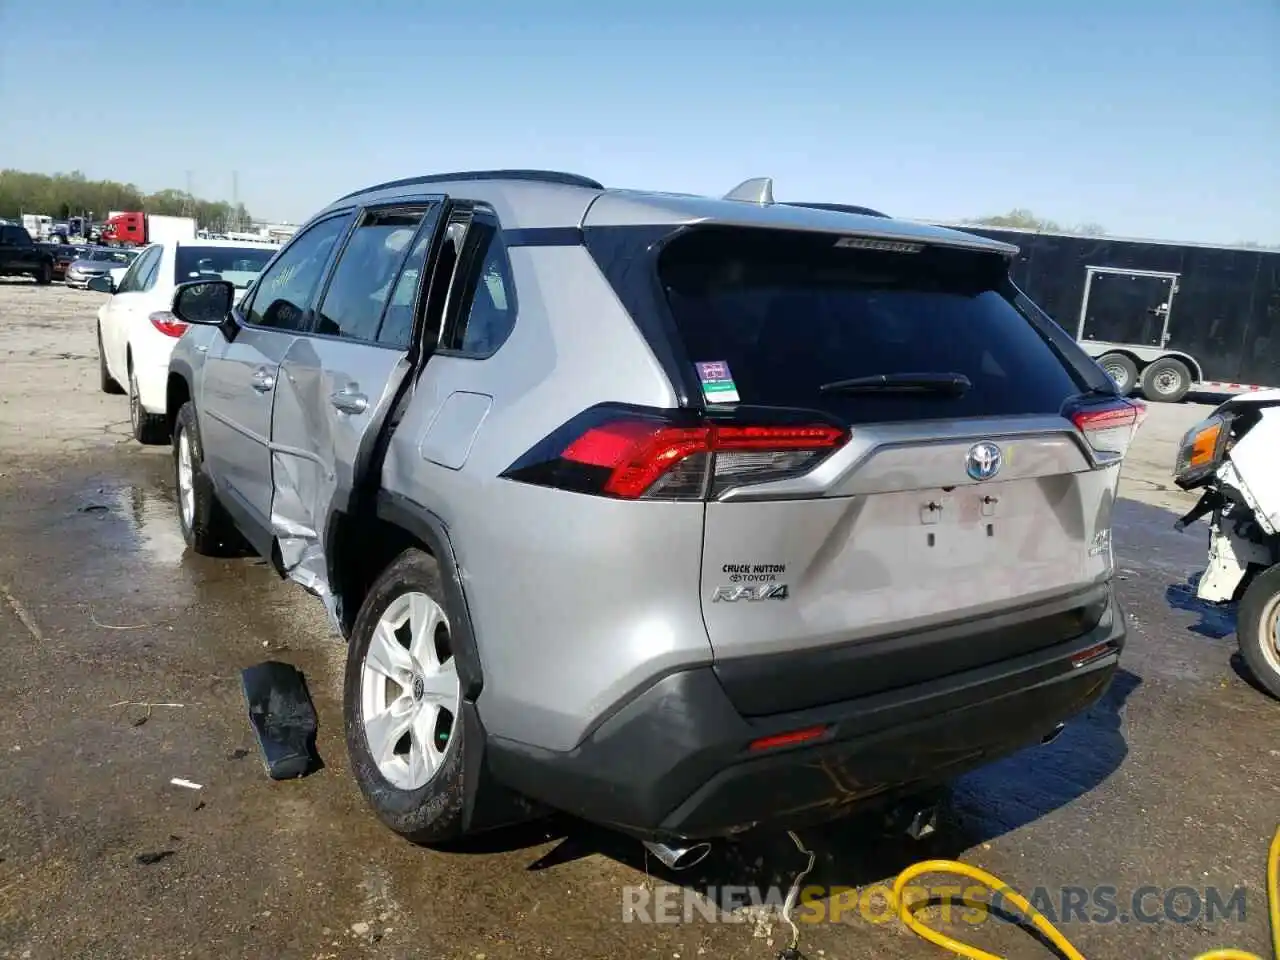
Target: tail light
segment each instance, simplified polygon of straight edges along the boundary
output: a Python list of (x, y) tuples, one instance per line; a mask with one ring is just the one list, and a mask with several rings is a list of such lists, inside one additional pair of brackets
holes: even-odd
[(1146, 407), (1142, 402), (1119, 399), (1078, 407), (1068, 415), (1093, 450), (1097, 453), (1116, 458), (1124, 456), (1146, 415)]
[(697, 500), (716, 497), (731, 488), (774, 481), (806, 473), (848, 440), (846, 429), (822, 422), (763, 424), (690, 420), (681, 423), (660, 413), (596, 408), (574, 419), (525, 454), (502, 475), (508, 479), (620, 499)]
[(178, 319), (170, 311), (158, 311), (150, 314), (149, 319), (153, 326), (164, 335), (175, 338), (180, 338), (185, 332), (189, 325)]

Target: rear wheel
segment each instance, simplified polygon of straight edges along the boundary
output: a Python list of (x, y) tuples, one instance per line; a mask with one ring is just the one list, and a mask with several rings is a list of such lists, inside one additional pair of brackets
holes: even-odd
[(461, 687), (454, 660), (451, 616), (436, 559), (413, 547), (401, 553), (377, 579), (365, 599), (352, 630), (344, 684), (344, 714), (347, 748), (356, 780), (374, 812), (392, 830), (418, 843), (443, 843), (462, 835), (465, 757), (461, 711)]
[(52, 266), (47, 263), (43, 263), (38, 272), (35, 274), (36, 282), (41, 285), (47, 285), (52, 283)]
[(1182, 401), (1191, 388), (1191, 375), (1187, 366), (1180, 361), (1166, 356), (1150, 364), (1143, 372), (1141, 380), (1142, 395), (1149, 401), (1174, 403)]
[(136, 373), (131, 363), (128, 376), (130, 415), (132, 432), (135, 439), (145, 445), (156, 445), (168, 443), (169, 438), (168, 424), (165, 416), (153, 414), (146, 411), (141, 402)]
[(203, 468), (203, 448), (194, 404), (188, 400), (180, 409), (174, 425), (173, 449), (180, 529), (189, 548), (199, 555), (222, 556), (242, 543), (233, 522), (216, 497), (211, 481)]
[(1280, 700), (1280, 565), (1275, 565), (1257, 575), (1246, 589), (1241, 599), (1237, 613), (1237, 633), (1241, 654), (1251, 673), (1272, 696)]
[(1132, 391), (1136, 384), (1138, 377), (1137, 367), (1133, 360), (1123, 354), (1113, 354), (1105, 354), (1098, 362), (1106, 373), (1116, 384), (1117, 388), (1121, 394), (1127, 394)]
[(125, 392), (115, 379), (111, 376), (105, 360), (100, 325), (97, 332), (97, 340), (99, 359), (100, 389), (104, 394), (119, 395)]

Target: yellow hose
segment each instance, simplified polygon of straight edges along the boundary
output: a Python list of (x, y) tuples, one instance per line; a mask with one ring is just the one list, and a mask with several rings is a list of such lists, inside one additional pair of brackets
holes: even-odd
[[(928, 874), (951, 874), (969, 879), (1000, 895), (1004, 903), (1012, 906), (1052, 943), (1066, 960), (1086, 960), (1083, 956), (1049, 920), (1033, 907), (1029, 901), (993, 875), (977, 867), (956, 861), (942, 860), (928, 860), (909, 866), (896, 877), (892, 890), (895, 910), (904, 924), (920, 937), (968, 960), (1006, 960), (1000, 956), (959, 941), (926, 925), (915, 916), (915, 911), (924, 905), (905, 902), (903, 893), (913, 880)], [(1280, 827), (1278, 827), (1270, 845), (1267, 872), (1267, 902), (1272, 942), (1273, 960), (1280, 960)], [(1228, 948), (1213, 950), (1198, 956), (1195, 960), (1266, 960), (1256, 954)]]

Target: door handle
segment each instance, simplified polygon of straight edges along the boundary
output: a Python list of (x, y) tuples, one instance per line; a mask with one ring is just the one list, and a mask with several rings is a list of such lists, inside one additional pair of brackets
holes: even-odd
[(368, 408), (368, 398), (353, 386), (331, 394), (330, 401), (335, 408), (341, 412), (349, 414), (361, 414)]
[(254, 390), (260, 393), (264, 393), (273, 389), (275, 382), (275, 377), (265, 368), (260, 368), (252, 375), (251, 384)]

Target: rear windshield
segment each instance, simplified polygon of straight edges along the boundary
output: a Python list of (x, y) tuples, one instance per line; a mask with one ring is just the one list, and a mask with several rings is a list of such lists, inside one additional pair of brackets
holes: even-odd
[[(740, 403), (824, 409), (852, 423), (1058, 413), (1064, 401), (1082, 390), (1061, 360), (1028, 320), (1000, 292), (1006, 273), (1005, 261), (994, 254), (926, 247), (915, 253), (871, 251), (837, 246), (838, 237), (777, 231), (703, 227), (670, 242), (659, 259), (659, 275), (672, 314), (691, 361), (719, 366), (702, 368), (732, 379)], [(938, 393), (822, 393), (820, 386), (842, 380), (883, 374), (951, 374), (966, 376), (973, 386), (961, 395)]]
[(241, 288), (247, 287), (270, 260), (276, 251), (274, 247), (248, 247), (179, 245), (177, 249), (175, 259), (175, 282), (179, 284), (204, 279), (223, 279)]
[(136, 251), (131, 251), (108, 249), (100, 249), (92, 252), (89, 259), (93, 261), (104, 262), (110, 262), (122, 265), (126, 265), (131, 264), (138, 254)]

